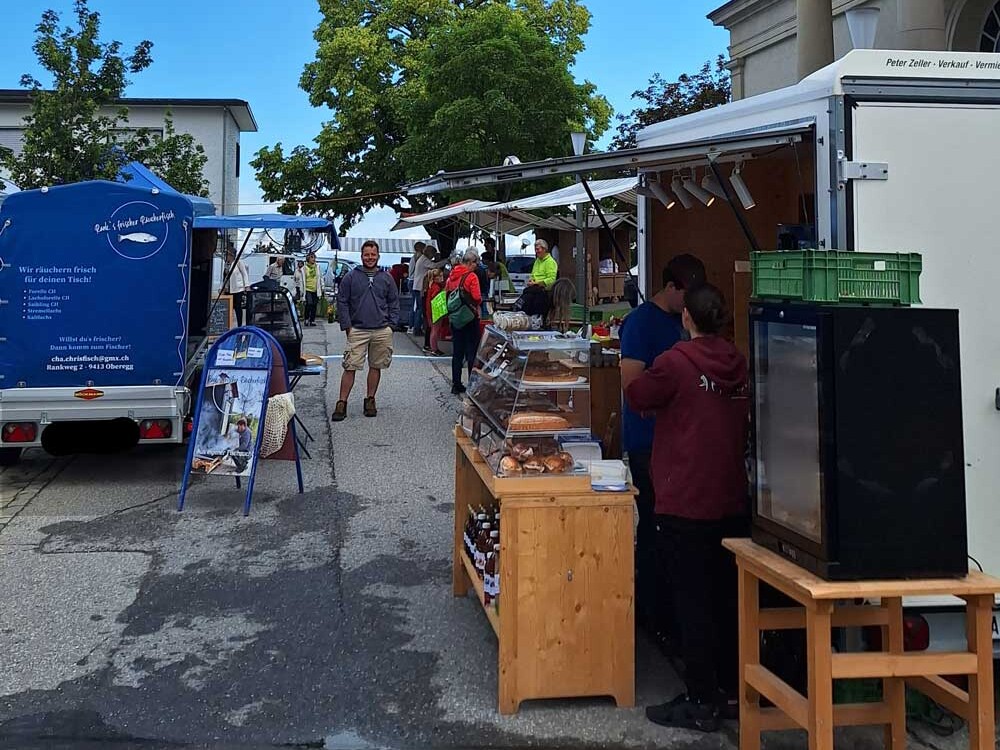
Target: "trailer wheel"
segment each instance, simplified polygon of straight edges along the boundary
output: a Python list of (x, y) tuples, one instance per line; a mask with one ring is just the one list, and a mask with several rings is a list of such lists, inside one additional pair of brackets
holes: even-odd
[(2, 448), (0, 451), (0, 467), (8, 467), (16, 465), (20, 460), (23, 449), (21, 448)]

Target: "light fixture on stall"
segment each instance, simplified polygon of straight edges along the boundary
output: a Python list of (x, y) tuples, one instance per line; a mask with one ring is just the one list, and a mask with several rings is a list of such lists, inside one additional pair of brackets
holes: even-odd
[(727, 195), (713, 173), (711, 171), (707, 171), (701, 183), (701, 187), (705, 190), (714, 195), (725, 200), (728, 200)]
[(730, 182), (744, 209), (749, 210), (755, 207), (755, 201), (752, 196), (741, 175), (742, 163), (737, 163), (732, 172), (730, 178)]
[(571, 138), (574, 155), (579, 156), (583, 155), (585, 149), (587, 134), (584, 132), (571, 132)]
[(676, 201), (664, 188), (658, 180), (647, 180), (647, 187), (661, 204), (668, 210), (672, 209), (676, 205)]
[(685, 190), (700, 201), (707, 207), (711, 207), (716, 200), (715, 196), (705, 190), (690, 176), (685, 176), (682, 183)]
[(680, 177), (675, 174), (671, 182), (671, 189), (673, 193), (685, 209), (690, 209), (694, 204), (690, 196), (684, 188)]

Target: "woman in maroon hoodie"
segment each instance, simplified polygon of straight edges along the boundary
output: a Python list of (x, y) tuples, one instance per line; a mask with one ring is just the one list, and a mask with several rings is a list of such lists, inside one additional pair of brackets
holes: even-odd
[(747, 478), (744, 458), (749, 404), (746, 360), (736, 348), (719, 334), (727, 319), (722, 295), (716, 287), (706, 284), (687, 291), (682, 321), (692, 340), (678, 343), (656, 359), (651, 367), (625, 385), (626, 400), (634, 410), (656, 415), (651, 467), (661, 554), (672, 582), (672, 594), (679, 623), (687, 692), (667, 703), (646, 708), (647, 717), (659, 725), (716, 731), (727, 692), (736, 693), (738, 656), (735, 565), (721, 545), (722, 538), (747, 535)]

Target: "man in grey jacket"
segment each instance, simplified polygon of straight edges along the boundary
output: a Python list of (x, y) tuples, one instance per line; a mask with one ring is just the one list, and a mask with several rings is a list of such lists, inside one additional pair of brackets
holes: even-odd
[(377, 413), (375, 397), (381, 378), (381, 371), (390, 367), (393, 348), (393, 331), (399, 322), (399, 294), (392, 276), (378, 269), (379, 249), (377, 242), (370, 240), (364, 243), (361, 250), (362, 265), (351, 270), (341, 281), (338, 291), (338, 318), (341, 329), (347, 333), (347, 345), (343, 361), (344, 371), (341, 382), (339, 399), (331, 418), (334, 422), (346, 419), (347, 401), (354, 384), (357, 371), (362, 370), (368, 359), (367, 392), (363, 408), (365, 417), (375, 417)]

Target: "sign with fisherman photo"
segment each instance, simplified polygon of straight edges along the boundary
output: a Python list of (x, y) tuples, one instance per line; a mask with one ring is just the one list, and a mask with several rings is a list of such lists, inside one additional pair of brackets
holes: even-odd
[[(241, 327), (226, 332), (213, 345), (206, 356), (187, 459), (179, 496), (178, 509), (183, 510), (190, 477), (194, 475), (232, 477), (240, 489), (242, 477), (247, 480), (243, 515), (249, 513), (255, 479), (261, 458), (266, 457), (294, 461), (299, 492), (303, 491), (302, 476), (294, 425), (290, 422), (294, 411), (289, 393), (288, 365), (281, 347), (270, 334), (257, 327)], [(271, 416), (280, 419), (282, 430), (262, 453), (265, 437), (274, 438), (275, 419), (268, 421), (269, 402), (278, 402)]]

